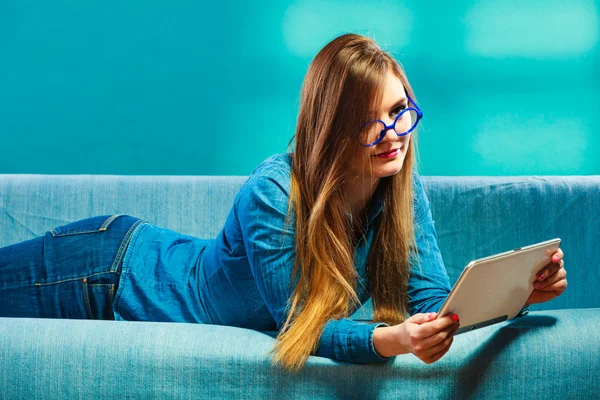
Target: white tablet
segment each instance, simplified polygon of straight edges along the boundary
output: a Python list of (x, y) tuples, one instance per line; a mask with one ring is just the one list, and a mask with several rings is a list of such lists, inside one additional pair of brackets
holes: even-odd
[(460, 328), (455, 334), (473, 330), (512, 318), (518, 315), (533, 290), (537, 272), (550, 262), (552, 256), (560, 246), (561, 239), (556, 238), (547, 241), (501, 253), (472, 261), (464, 269), (446, 300), (438, 313), (438, 319), (450, 313), (457, 314), (460, 319)]

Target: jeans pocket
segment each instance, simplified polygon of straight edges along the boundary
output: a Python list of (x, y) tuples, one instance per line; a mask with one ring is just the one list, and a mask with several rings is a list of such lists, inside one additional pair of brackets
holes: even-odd
[(115, 214), (113, 215), (107, 215), (89, 218), (67, 224), (50, 230), (53, 237), (56, 237), (74, 235), (85, 234), (101, 232), (105, 231), (112, 222), (117, 218), (124, 214)]
[(116, 284), (97, 284), (89, 283), (87, 279), (82, 279), (83, 287), (83, 291), (84, 301), (87, 313), (88, 319), (107, 320), (114, 320), (114, 315), (112, 305), (114, 298)]

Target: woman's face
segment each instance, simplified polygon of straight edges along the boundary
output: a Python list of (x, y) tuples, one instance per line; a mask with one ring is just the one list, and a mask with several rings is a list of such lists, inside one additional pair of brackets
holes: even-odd
[[(356, 175), (366, 178), (372, 177), (376, 182), (381, 178), (396, 174), (401, 171), (406, 153), (410, 142), (411, 134), (399, 137), (391, 128), (378, 144), (370, 147), (364, 147), (357, 143), (357, 148), (353, 163)], [(399, 112), (403, 109), (409, 107), (408, 100), (402, 82), (389, 70), (386, 78), (382, 100), (379, 110), (378, 119), (386, 123), (388, 126), (393, 123)], [(400, 118), (397, 124), (397, 131), (402, 132), (402, 118)]]

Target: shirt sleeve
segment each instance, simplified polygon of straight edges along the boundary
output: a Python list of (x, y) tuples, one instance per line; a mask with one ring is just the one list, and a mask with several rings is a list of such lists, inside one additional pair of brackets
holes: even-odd
[[(289, 225), (285, 225), (289, 196), (289, 166), (271, 166), (256, 169), (237, 195), (235, 205), (250, 266), (261, 295), (278, 328), (281, 329), (288, 312), (287, 304), (293, 290), (290, 280), (295, 258), (294, 219)], [(325, 324), (315, 355), (352, 363), (367, 363), (382, 362), (388, 359), (380, 356), (375, 350), (372, 339), (373, 332), (377, 326), (386, 325), (379, 323), (362, 323), (345, 318), (338, 320), (330, 320)]]
[(431, 211), (431, 207), (419, 175), (413, 172), (413, 190), (415, 202), (414, 210), (415, 210), (414, 224), (416, 244), (416, 251), (411, 253), (411, 272), (408, 284), (409, 312), (411, 316), (418, 313), (438, 312), (451, 290), (448, 275), (437, 243), (438, 239)]

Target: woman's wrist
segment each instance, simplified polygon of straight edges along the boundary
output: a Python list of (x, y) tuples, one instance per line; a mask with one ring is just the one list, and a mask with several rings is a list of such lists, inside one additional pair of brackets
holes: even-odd
[(379, 326), (373, 332), (373, 346), (378, 354), (383, 357), (389, 357), (401, 354), (405, 354), (409, 352), (402, 346), (400, 344), (397, 336), (398, 326)]

